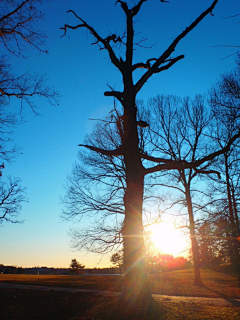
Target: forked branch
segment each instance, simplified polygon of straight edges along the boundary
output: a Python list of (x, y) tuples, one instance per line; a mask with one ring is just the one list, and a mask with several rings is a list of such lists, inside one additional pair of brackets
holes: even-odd
[(170, 63), (160, 68), (159, 69), (160, 65), (164, 64), (174, 51), (178, 43), (191, 31), (203, 20), (206, 15), (210, 14), (216, 5), (218, 1), (219, 0), (214, 0), (211, 6), (207, 9), (192, 23), (180, 34), (179, 34), (167, 49), (156, 61), (151, 67), (139, 80), (136, 84), (135, 87), (135, 93), (139, 92), (139, 91), (142, 87), (153, 74), (160, 72), (167, 69), (172, 66), (176, 62), (184, 57), (183, 55), (179, 56), (171, 61)]
[(217, 151), (210, 154), (198, 160), (192, 161), (194, 162), (189, 162), (184, 160), (176, 161), (159, 158), (152, 157), (147, 155), (142, 155), (142, 158), (149, 160), (153, 162), (157, 162), (161, 163), (157, 165), (156, 166), (145, 169), (144, 172), (145, 175), (151, 173), (157, 172), (165, 170), (175, 170), (194, 169), (196, 172), (199, 171), (199, 173), (204, 173), (208, 174), (213, 173), (217, 174), (219, 176), (218, 172), (214, 170), (209, 171), (202, 169), (198, 169), (196, 168), (208, 161), (212, 160), (220, 155), (225, 153), (230, 150), (230, 148), (235, 141), (240, 138), (240, 131), (232, 137), (229, 141), (226, 146)]
[(67, 29), (71, 29), (74, 30), (80, 28), (85, 28), (90, 31), (91, 34), (96, 38), (96, 42), (92, 44), (100, 43), (103, 45), (103, 49), (107, 50), (112, 63), (121, 71), (121, 63), (119, 59), (116, 56), (110, 44), (110, 41), (119, 42), (121, 41), (121, 38), (116, 36), (114, 34), (104, 39), (97, 33), (95, 29), (88, 24), (72, 10), (68, 10), (67, 13), (72, 13), (77, 19), (81, 21), (81, 23), (74, 26), (66, 24), (62, 27), (60, 29), (64, 30), (64, 32), (63, 36), (66, 35)]

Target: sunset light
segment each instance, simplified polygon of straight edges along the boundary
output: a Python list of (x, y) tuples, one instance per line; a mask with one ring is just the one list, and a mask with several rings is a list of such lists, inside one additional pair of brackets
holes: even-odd
[(151, 234), (151, 239), (156, 249), (160, 251), (161, 253), (165, 254), (169, 254), (175, 256), (186, 256), (188, 252), (189, 245), (188, 243), (188, 239), (183, 233), (180, 229), (175, 228), (174, 224), (165, 222), (160, 223), (152, 225), (149, 229)]
[(108, 0), (96, 1), (0, 0), (0, 244), (0, 294), (1, 298), (0, 319), (114, 319), (118, 320), (195, 319), (240, 319), (240, 204), (239, 200), (240, 178), (240, 0), (181, 0)]

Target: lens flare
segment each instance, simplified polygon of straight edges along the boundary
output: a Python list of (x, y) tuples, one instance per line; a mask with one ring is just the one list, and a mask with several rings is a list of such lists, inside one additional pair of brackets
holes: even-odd
[(176, 229), (173, 224), (164, 222), (161, 223), (152, 225), (149, 229), (151, 234), (151, 239), (156, 249), (162, 252), (160, 253), (173, 255), (174, 257), (179, 256), (186, 256), (188, 252), (187, 252), (189, 248), (188, 237), (185, 236), (180, 229)]

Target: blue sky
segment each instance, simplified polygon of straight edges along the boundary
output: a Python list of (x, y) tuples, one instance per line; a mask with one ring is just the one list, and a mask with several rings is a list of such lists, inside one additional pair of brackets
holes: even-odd
[[(60, 217), (62, 210), (60, 199), (64, 194), (64, 185), (66, 177), (70, 172), (78, 151), (78, 144), (82, 142), (86, 133), (90, 132), (94, 122), (88, 118), (101, 118), (109, 112), (112, 106), (112, 99), (103, 96), (108, 84), (121, 91), (121, 78), (110, 62), (106, 52), (91, 44), (95, 39), (84, 29), (68, 32), (68, 37), (60, 37), (63, 33), (60, 27), (67, 23), (79, 23), (67, 10), (72, 9), (99, 32), (102, 37), (107, 37), (111, 32), (124, 31), (124, 15), (119, 5), (115, 6), (115, 0), (103, 0), (59, 1), (53, 0), (43, 5), (42, 10), (46, 15), (41, 27), (48, 36), (46, 43), (49, 55), (42, 54), (33, 49), (27, 51), (27, 59), (11, 58), (16, 72), (47, 73), (48, 84), (58, 90), (61, 96), (59, 106), (53, 107), (43, 100), (35, 99), (41, 115), (37, 117), (26, 107), (24, 111), (25, 122), (16, 128), (14, 137), (15, 141), (22, 149), (22, 154), (11, 164), (7, 164), (3, 177), (10, 174), (21, 178), (23, 186), (27, 187), (29, 202), (24, 204), (20, 219), (25, 220), (22, 225), (6, 223), (0, 229), (0, 263), (22, 266), (39, 266), (68, 267), (72, 258), (76, 258), (88, 267), (99, 267), (109, 265), (109, 256), (102, 257), (82, 252), (74, 252), (70, 247), (70, 238), (68, 234), (71, 223), (63, 222)], [(180, 61), (169, 70), (153, 77), (144, 86), (138, 97), (145, 100), (158, 94), (174, 94), (182, 96), (206, 93), (221, 73), (231, 70), (235, 64), (235, 56), (223, 59), (237, 50), (233, 48), (219, 47), (219, 45), (240, 45), (240, 26), (237, 18), (223, 19), (240, 12), (240, 0), (219, 0), (213, 16), (209, 15), (177, 47), (176, 54), (184, 54), (186, 58)], [(148, 38), (144, 45), (153, 47), (149, 49), (137, 48), (135, 61), (145, 61), (149, 58), (158, 57), (178, 34), (190, 24), (212, 1), (208, 0), (171, 0), (167, 3), (162, 3), (158, 0), (150, 0), (144, 3), (135, 24), (135, 30), (140, 33), (137, 39)], [(12, 101), (9, 107), (15, 110), (19, 107), (19, 102)], [(82, 225), (88, 223), (83, 218)], [(134, 1), (126, 1), (131, 5)], [(136, 77), (143, 71), (138, 71)]]

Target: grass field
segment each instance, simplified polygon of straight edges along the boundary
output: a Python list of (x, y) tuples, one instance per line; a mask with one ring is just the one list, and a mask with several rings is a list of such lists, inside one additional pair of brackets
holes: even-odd
[[(32, 290), (8, 289), (0, 289), (0, 319), (5, 320), (52, 319), (50, 320), (64, 319), (68, 320), (93, 319), (114, 319), (109, 316), (116, 298), (110, 298), (92, 295), (92, 294), (57, 292), (52, 291), (48, 292), (43, 292)], [(193, 286), (193, 270), (186, 270), (171, 272), (167, 272), (155, 275), (148, 275), (152, 293), (171, 295), (213, 297), (218, 297), (229, 299), (240, 298), (240, 290), (237, 286), (238, 282), (235, 276), (219, 272), (208, 270), (202, 270), (202, 276), (205, 286), (201, 287)], [(120, 291), (121, 287), (121, 276), (46, 276), (42, 275), (38, 276), (22, 275), (0, 275), (0, 281), (53, 286), (81, 288), (103, 290)], [(240, 319), (240, 308), (236, 307), (226, 307), (210, 305), (203, 305), (196, 303), (183, 303), (161, 302), (159, 304), (161, 312), (157, 319), (171, 320), (175, 319), (186, 320), (211, 320), (215, 319), (224, 320), (236, 320)], [(138, 317), (130, 319), (142, 319)]]
[[(203, 297), (217, 297), (229, 299), (234, 298), (240, 298), (240, 290), (236, 276), (210, 270), (201, 270), (202, 279), (204, 283), (203, 287), (194, 286), (193, 283), (194, 276), (193, 269), (186, 269), (177, 271), (148, 275), (151, 292), (156, 294)], [(95, 276), (81, 275), (77, 276), (59, 275), (8, 275), (0, 274), (0, 281), (30, 284), (66, 287), (99, 290), (121, 291), (121, 284), (122, 276)]]

